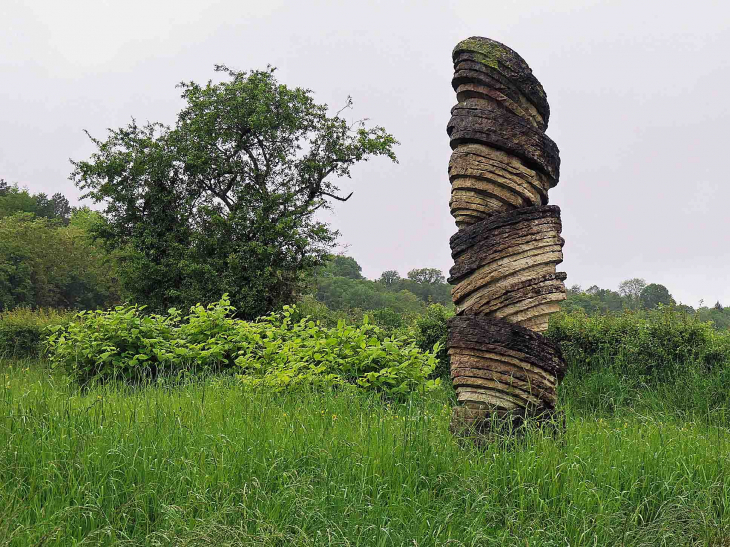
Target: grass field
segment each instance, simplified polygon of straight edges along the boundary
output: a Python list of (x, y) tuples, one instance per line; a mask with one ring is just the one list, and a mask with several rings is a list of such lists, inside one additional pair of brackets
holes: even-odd
[(388, 405), (371, 394), (329, 393), (279, 394), (245, 391), (230, 380), (210, 378), (180, 386), (157, 385), (139, 389), (109, 386), (82, 393), (40, 362), (1, 362), (0, 368), (0, 545), (410, 545), (639, 546), (730, 545), (730, 448), (724, 406), (710, 406), (703, 380), (682, 378), (659, 388), (640, 389), (622, 384), (619, 377), (606, 373), (567, 378), (561, 393), (568, 431), (557, 440), (534, 430), (519, 442), (494, 444), (482, 449), (456, 442), (448, 431), (450, 394), (447, 388), (425, 398), (416, 396), (405, 404)]

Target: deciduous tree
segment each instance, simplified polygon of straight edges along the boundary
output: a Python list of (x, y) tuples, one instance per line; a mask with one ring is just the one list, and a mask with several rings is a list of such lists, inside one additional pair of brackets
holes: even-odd
[(418, 283), (426, 283), (430, 284), (441, 283), (445, 283), (445, 278), (441, 270), (434, 268), (422, 268), (418, 269), (414, 269), (408, 272), (407, 278)]
[(381, 275), (378, 281), (386, 285), (391, 286), (401, 280), (400, 274), (395, 270), (385, 270)]
[(668, 290), (664, 285), (652, 283), (642, 289), (640, 295), (640, 299), (642, 307), (648, 309), (654, 309), (660, 305), (669, 305), (675, 302)]
[(646, 286), (646, 281), (641, 278), (633, 278), (623, 281), (619, 285), (619, 292), (627, 301), (630, 308), (638, 308), (640, 303), (640, 298), (641, 292)]
[(350, 177), (352, 165), (378, 155), (396, 160), (393, 150), (398, 141), (381, 127), (368, 128), (363, 122), (349, 123), (338, 113), (331, 116), (326, 105), (316, 103), (310, 90), (279, 84), (272, 70), (241, 72), (220, 66), (215, 69), (226, 78), (223, 82), (203, 85), (192, 82), (179, 84), (185, 104), (172, 128), (155, 122), (140, 126), (135, 122), (110, 132), (105, 140), (91, 138), (96, 150), (88, 161), (74, 162), (73, 180), (91, 199), (104, 204), (105, 227), (97, 232), (111, 245), (126, 249), (123, 271), (124, 284), (137, 300), (158, 309), (216, 300), (226, 292), (243, 317), (254, 317), (292, 300), (306, 275), (325, 260), (337, 234), (314, 217), (316, 211), (328, 208), (333, 201), (347, 201), (352, 194), (341, 195), (335, 180)]

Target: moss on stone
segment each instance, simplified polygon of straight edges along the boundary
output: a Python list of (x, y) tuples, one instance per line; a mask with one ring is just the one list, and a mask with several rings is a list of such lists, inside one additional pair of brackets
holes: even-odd
[(499, 69), (499, 62), (508, 57), (515, 56), (514, 52), (500, 43), (489, 39), (472, 37), (462, 41), (455, 47), (454, 51), (465, 50), (473, 52), (477, 54), (475, 57), (482, 63), (495, 69)]
[(550, 112), (550, 108), (547, 103), (547, 95), (541, 84), (533, 74), (528, 64), (517, 52), (501, 43), (491, 39), (480, 36), (472, 36), (456, 44), (452, 54), (455, 61), (458, 52), (469, 52), (474, 60), (502, 74), (515, 83), (521, 92), (537, 107), (538, 111), (545, 121), (546, 127)]

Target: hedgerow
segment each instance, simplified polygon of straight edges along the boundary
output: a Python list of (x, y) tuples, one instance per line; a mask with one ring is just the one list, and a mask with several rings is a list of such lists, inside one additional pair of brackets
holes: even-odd
[(0, 357), (7, 358), (38, 358), (43, 352), (43, 342), (48, 334), (49, 327), (67, 323), (72, 316), (69, 312), (51, 309), (42, 309), (32, 310), (28, 308), (18, 308), (0, 313)]
[(561, 312), (552, 317), (547, 336), (559, 344), (571, 368), (587, 371), (610, 364), (614, 369), (633, 376), (660, 379), (677, 371), (677, 367), (696, 366), (705, 371), (713, 370), (730, 363), (730, 331), (717, 331), (710, 322), (702, 322), (696, 315), (684, 313), (668, 307), (654, 311), (642, 311), (600, 315), (586, 315), (583, 311)]

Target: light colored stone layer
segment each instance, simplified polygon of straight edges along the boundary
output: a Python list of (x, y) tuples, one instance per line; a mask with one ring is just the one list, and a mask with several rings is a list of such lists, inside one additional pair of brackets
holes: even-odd
[(476, 368), (481, 367), (487, 370), (491, 370), (505, 374), (522, 374), (534, 382), (551, 387), (556, 387), (556, 379), (552, 374), (521, 359), (525, 358), (518, 352), (514, 352), (500, 347), (500, 353), (489, 351), (464, 348), (450, 348), (449, 352), (452, 368)]
[(451, 373), (457, 393), (457, 399), (463, 403), (485, 403), (507, 410), (530, 405), (538, 407), (554, 407), (557, 401), (555, 387), (557, 382), (553, 375), (520, 359), (514, 351), (515, 356), (510, 356), (499, 353), (459, 348), (451, 348), (449, 352), (451, 360)]
[(498, 409), (507, 410), (512, 410), (520, 408), (524, 408), (525, 405), (523, 400), (519, 398), (493, 391), (478, 390), (472, 389), (461, 388), (457, 390), (457, 401), (463, 404), (472, 402), (475, 403), (483, 403), (494, 406)]
[(459, 146), (452, 154), (449, 166), (449, 177), (452, 184), (451, 212), (459, 226), (465, 226), (497, 214), (519, 208), (546, 204), (551, 183), (547, 176), (526, 166), (520, 159), (505, 152), (482, 144), (470, 143)]
[(562, 246), (558, 236), (542, 240), (536, 245), (532, 243), (514, 246), (514, 254), (504, 257), (480, 267), (456, 285), (452, 290), (452, 297), (459, 313), (472, 305), (479, 299), (479, 295), (495, 290), (497, 282), (507, 286), (514, 283), (555, 272), (556, 265), (563, 261)]

